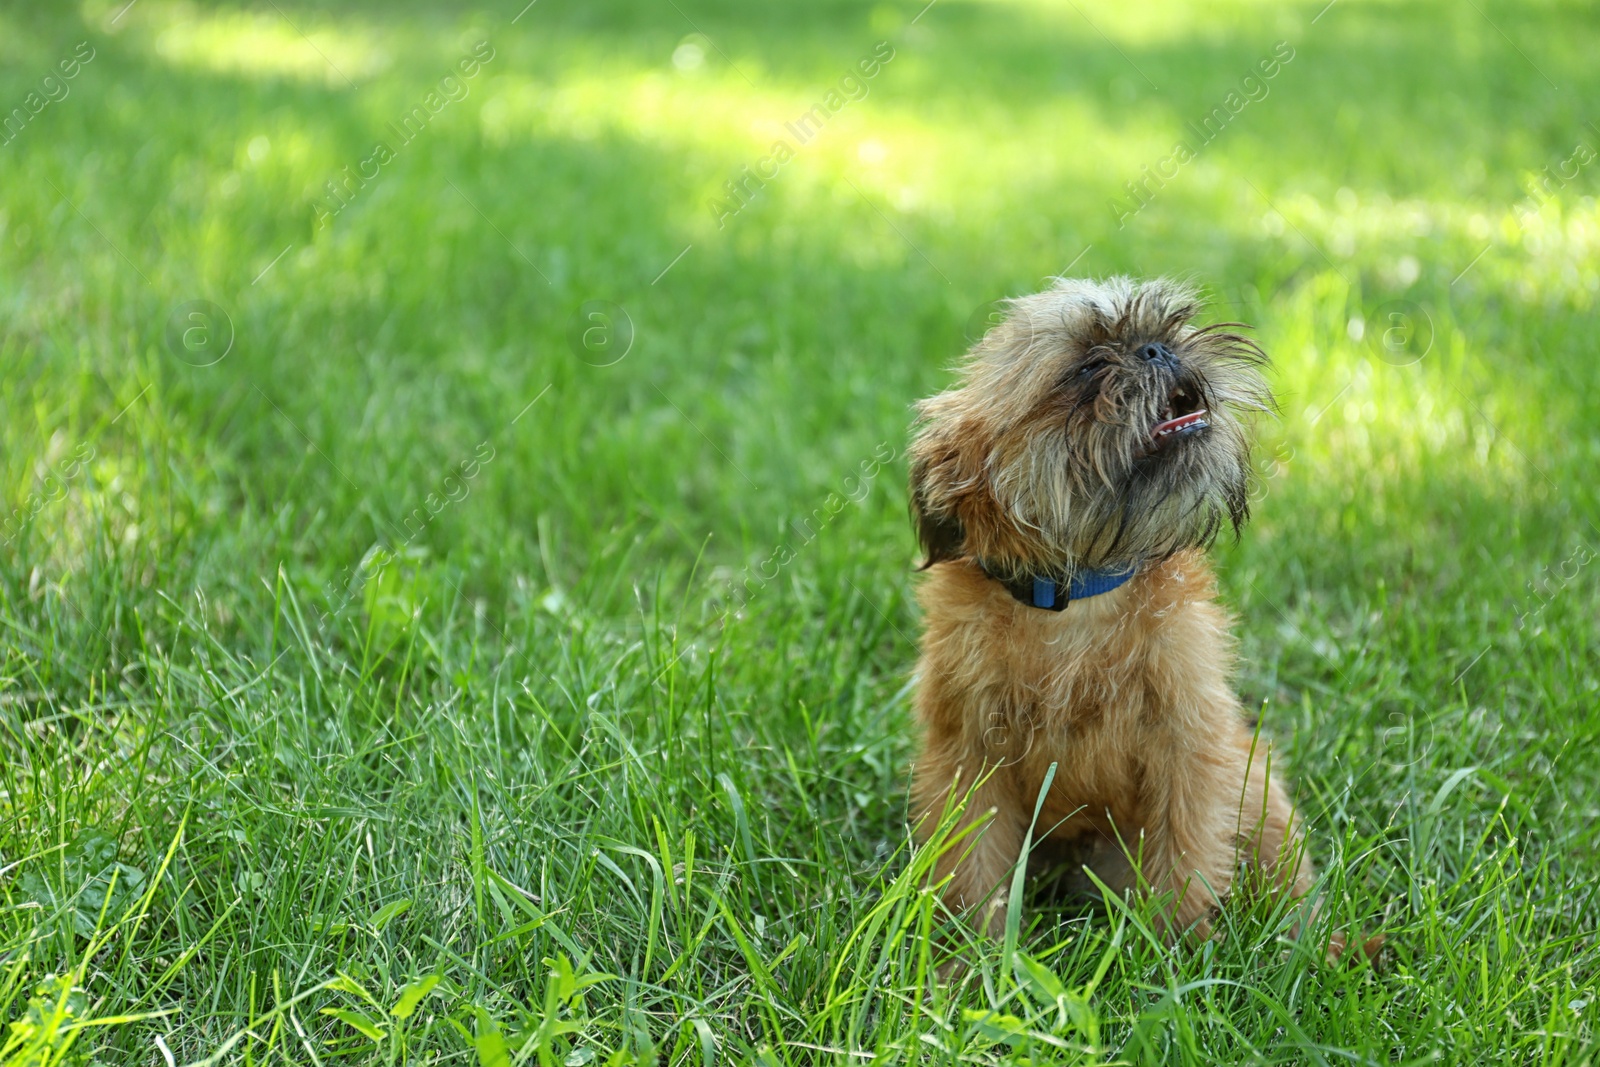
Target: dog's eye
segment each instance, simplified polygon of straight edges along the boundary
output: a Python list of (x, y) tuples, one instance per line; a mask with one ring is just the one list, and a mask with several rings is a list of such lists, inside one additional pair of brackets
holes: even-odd
[(1106, 366), (1108, 362), (1106, 359), (1096, 359), (1086, 363), (1081, 367), (1078, 372), (1080, 378), (1086, 378), (1090, 377)]

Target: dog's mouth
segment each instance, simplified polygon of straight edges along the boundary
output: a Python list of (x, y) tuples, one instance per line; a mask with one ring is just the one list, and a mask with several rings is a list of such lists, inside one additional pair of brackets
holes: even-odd
[(1200, 406), (1200, 397), (1187, 386), (1179, 385), (1173, 390), (1157, 421), (1150, 431), (1151, 451), (1159, 451), (1176, 444), (1179, 440), (1199, 434), (1209, 427), (1207, 408)]

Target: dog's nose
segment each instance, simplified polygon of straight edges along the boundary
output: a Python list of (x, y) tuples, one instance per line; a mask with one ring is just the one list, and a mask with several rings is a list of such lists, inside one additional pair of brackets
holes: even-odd
[(1140, 349), (1140, 355), (1148, 362), (1168, 370), (1176, 370), (1179, 365), (1179, 360), (1175, 353), (1163, 343), (1157, 342), (1147, 344)]

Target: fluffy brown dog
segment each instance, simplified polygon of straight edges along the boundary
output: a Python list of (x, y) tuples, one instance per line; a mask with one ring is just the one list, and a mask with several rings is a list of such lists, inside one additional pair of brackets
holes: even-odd
[(1270, 407), (1272, 398), (1258, 371), (1266, 356), (1231, 323), (1195, 327), (1198, 300), (1181, 284), (1116, 279), (1101, 283), (1061, 279), (1044, 293), (1013, 300), (1007, 317), (971, 350), (956, 387), (924, 401), (912, 450), (911, 499), (928, 571), (919, 593), (926, 619), (915, 704), (925, 733), (914, 773), (913, 804), (921, 841), (964, 798), (956, 833), (988, 820), (941, 855), (936, 866), (947, 904), (993, 935), (1003, 929), (1003, 884), (1019, 859), (1050, 764), (1058, 767), (1034, 834), (1087, 860), (1109, 885), (1166, 894), (1162, 920), (1169, 937), (1206, 920), (1242, 872), (1300, 896), (1313, 878), (1288, 792), (1273, 773), (1267, 741), (1253, 733), (1229, 684), (1234, 645), (1203, 550), (1225, 524), (1237, 530), (1247, 516), (1248, 413)]

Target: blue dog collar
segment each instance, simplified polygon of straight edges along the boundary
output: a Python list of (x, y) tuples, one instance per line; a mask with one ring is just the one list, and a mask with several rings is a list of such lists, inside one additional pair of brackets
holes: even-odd
[(983, 570), (1004, 585), (1014, 598), (1030, 606), (1044, 610), (1061, 611), (1071, 602), (1097, 596), (1119, 588), (1138, 572), (1138, 563), (1121, 568), (1079, 570), (1067, 584), (1045, 576), (1028, 576), (1015, 580), (1006, 580), (998, 577), (981, 564)]

